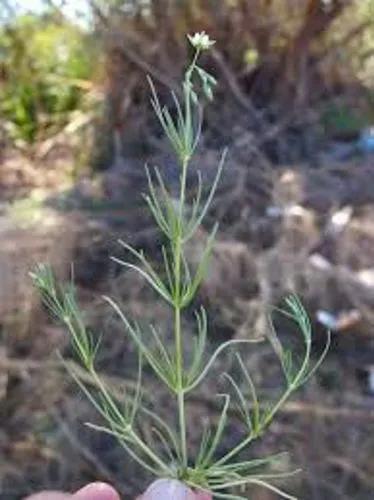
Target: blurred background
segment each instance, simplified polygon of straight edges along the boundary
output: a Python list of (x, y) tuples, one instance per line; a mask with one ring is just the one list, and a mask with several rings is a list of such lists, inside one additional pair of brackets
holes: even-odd
[[(36, 262), (49, 262), (63, 280), (68, 278), (72, 262), (87, 325), (103, 337), (99, 360), (100, 371), (119, 396), (136, 377), (136, 354), (117, 320), (100, 298), (103, 292), (118, 298), (126, 311), (141, 322), (153, 321), (170, 334), (169, 311), (135, 274), (110, 261), (109, 255), (123, 256), (117, 238), (143, 249), (157, 262), (160, 256), (160, 238), (144, 206), (144, 164), (159, 165), (172, 190), (178, 181), (178, 171), (151, 109), (146, 74), (150, 75), (165, 102), (171, 103), (169, 90), (175, 88), (189, 54), (185, 34), (205, 30), (218, 42), (201, 63), (219, 79), (215, 102), (207, 107), (200, 149), (195, 160), (207, 183), (213, 178), (222, 148), (230, 147), (226, 168), (208, 218), (187, 253), (191, 263), (198, 262), (205, 237), (216, 218), (221, 224), (208, 275), (196, 302), (205, 306), (210, 318), (210, 350), (229, 338), (254, 338), (266, 334), (268, 304), (278, 305), (288, 291), (298, 292), (314, 322), (316, 357), (323, 346), (327, 328), (332, 330), (332, 348), (318, 375), (285, 406), (267, 436), (247, 452), (249, 457), (289, 450), (288, 464), (303, 468), (303, 472), (280, 486), (306, 500), (372, 500), (374, 487), (374, 0), (0, 0), (0, 499), (15, 500), (44, 488), (70, 490), (96, 479), (113, 482), (125, 499), (133, 499), (151, 479), (137, 468), (115, 442), (84, 427), (84, 421), (101, 422), (59, 363), (56, 349), (73, 363), (65, 331), (49, 319), (31, 285), (28, 272)], [(223, 357), (206, 385), (189, 401), (190, 449), (193, 455), (205, 416), (217, 417), (216, 393), (222, 392), (221, 370), (230, 369), (232, 357)], [(275, 399), (283, 381), (268, 342), (260, 342), (243, 353), (265, 401)], [(146, 381), (155, 400), (172, 420), (175, 411), (163, 389), (146, 369)], [(224, 446), (236, 441), (241, 427), (234, 416)], [(276, 495), (253, 488), (247, 495), (253, 500), (275, 500)], [(277, 324), (285, 340), (298, 343), (288, 325)], [(193, 315), (185, 316), (185, 335), (193, 337)]]

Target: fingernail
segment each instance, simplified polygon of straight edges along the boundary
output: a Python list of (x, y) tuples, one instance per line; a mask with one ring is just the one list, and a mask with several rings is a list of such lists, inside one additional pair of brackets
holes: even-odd
[(73, 495), (73, 500), (121, 500), (118, 494), (109, 484), (97, 482), (88, 485), (81, 489)]

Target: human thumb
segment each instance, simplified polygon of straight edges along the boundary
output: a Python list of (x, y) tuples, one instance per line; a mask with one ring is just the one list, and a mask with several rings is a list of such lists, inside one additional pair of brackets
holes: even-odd
[(161, 499), (166, 500), (211, 500), (212, 497), (208, 494), (195, 492), (183, 483), (174, 479), (160, 479), (152, 483), (143, 495), (136, 500), (159, 500)]
[(121, 500), (118, 494), (112, 487), (105, 483), (95, 482), (97, 483), (92, 483), (84, 487), (73, 495), (71, 500)]

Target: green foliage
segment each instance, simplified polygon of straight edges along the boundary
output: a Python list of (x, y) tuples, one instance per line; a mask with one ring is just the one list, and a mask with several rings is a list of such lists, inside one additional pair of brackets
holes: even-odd
[[(194, 487), (212, 492), (216, 498), (244, 499), (241, 493), (245, 487), (252, 484), (265, 486), (284, 498), (293, 498), (273, 485), (272, 481), (293, 475), (296, 471), (284, 474), (272, 472), (271, 465), (281, 459), (279, 455), (253, 460), (242, 459), (241, 453), (265, 431), (286, 399), (314, 373), (326, 355), (329, 343), (316, 364), (311, 366), (312, 331), (308, 316), (296, 296), (286, 299), (286, 311), (280, 311), (298, 326), (304, 348), (302, 360), (298, 362), (292, 354), (284, 348), (274, 332), (270, 338), (283, 369), (285, 380), (285, 388), (278, 400), (269, 406), (261, 405), (253, 379), (239, 354), (237, 359), (244, 386), (229, 374), (224, 374), (228, 384), (228, 392), (219, 396), (222, 400), (222, 409), (216, 424), (205, 428), (202, 434), (199, 452), (194, 458), (189, 452), (185, 402), (187, 397), (205, 378), (219, 355), (227, 349), (251, 340), (231, 340), (219, 346), (210, 358), (205, 360), (208, 324), (206, 311), (202, 308), (195, 313), (197, 334), (190, 363), (185, 360), (184, 345), (191, 340), (186, 339), (182, 330), (182, 314), (193, 299), (205, 275), (217, 228), (213, 228), (200, 262), (193, 270), (185, 256), (185, 245), (195, 234), (207, 211), (214, 195), (225, 157), (224, 151), (216, 178), (204, 203), (202, 199), (202, 181), (199, 175), (199, 188), (190, 210), (186, 210), (186, 182), (188, 169), (200, 137), (202, 110), (202, 97), (211, 98), (215, 82), (214, 78), (197, 65), (201, 50), (209, 50), (210, 43), (205, 34), (199, 34), (189, 39), (196, 52), (185, 74), (180, 98), (173, 94), (176, 112), (175, 116), (167, 108), (162, 106), (152, 83), (152, 103), (159, 121), (180, 165), (180, 191), (177, 204), (168, 191), (158, 169), (148, 173), (149, 193), (145, 199), (157, 225), (164, 234), (168, 243), (162, 249), (164, 272), (159, 274), (143, 253), (122, 242), (122, 246), (135, 258), (135, 264), (115, 257), (114, 260), (127, 268), (136, 270), (172, 309), (174, 318), (174, 344), (168, 345), (160, 332), (152, 325), (146, 332), (135, 322), (129, 320), (115, 301), (109, 297), (104, 297), (123, 322), (124, 328), (139, 352), (139, 370), (136, 388), (126, 396), (125, 402), (118, 401), (97, 374), (95, 358), (99, 344), (91, 338), (77, 304), (73, 285), (61, 286), (55, 280), (51, 271), (42, 264), (31, 274), (48, 308), (64, 323), (70, 333), (74, 350), (83, 367), (96, 386), (95, 393), (73, 372), (74, 378), (106, 422), (105, 426), (93, 428), (114, 436), (138, 463), (159, 477), (177, 478)], [(158, 379), (167, 386), (176, 402), (178, 421), (177, 430), (159, 417), (143, 398), (142, 359), (149, 365)], [(228, 427), (229, 409), (236, 408), (243, 421), (243, 436), (230, 451), (222, 455), (218, 451)], [(143, 440), (141, 429), (147, 420), (151, 422), (159, 446), (152, 447)], [(233, 490), (240, 493), (226, 493)]]
[(65, 124), (69, 112), (81, 106), (84, 95), (79, 82), (91, 77), (94, 70), (94, 58), (95, 45), (88, 35), (80, 31), (78, 27), (64, 20), (57, 21), (51, 16), (33, 16), (29, 15), (16, 18), (10, 23), (0, 28), (0, 67), (4, 82), (0, 88), (0, 109), (2, 114), (9, 123), (13, 137), (32, 143), (38, 135), (45, 136), (51, 128)]

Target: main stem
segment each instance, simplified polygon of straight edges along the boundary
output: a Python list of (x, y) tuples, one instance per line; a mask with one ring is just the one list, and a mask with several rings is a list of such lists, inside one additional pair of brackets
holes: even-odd
[(191, 79), (200, 51), (201, 50), (197, 50), (190, 66), (187, 71), (184, 89), (185, 101), (185, 125), (184, 146), (185, 148), (181, 157), (181, 163), (182, 171), (180, 181), (180, 187), (179, 208), (177, 221), (176, 236), (174, 242), (174, 272), (175, 282), (174, 313), (175, 343), (175, 349), (177, 380), (177, 398), (179, 421), (179, 427), (183, 470), (181, 471), (182, 475), (187, 467), (188, 463), (185, 406), (185, 392), (183, 376), (184, 372), (184, 361), (181, 324), (182, 296), (182, 275), (181, 270), (182, 264), (183, 236), (184, 238), (183, 223), (187, 172), (191, 151), (188, 151), (191, 147), (189, 134), (192, 134), (191, 99)]
[(177, 231), (175, 245), (175, 307), (174, 316), (175, 338), (175, 350), (177, 378), (177, 397), (180, 435), (182, 459), (183, 461), (183, 468), (186, 468), (188, 463), (187, 448), (186, 426), (185, 413), (185, 397), (183, 376), (184, 370), (184, 366), (181, 324), (181, 298), (182, 292), (181, 273), (182, 253), (183, 231), (183, 214), (185, 197), (187, 166), (188, 168), (188, 159), (183, 159), (182, 168), (180, 192), (180, 202), (178, 218)]

